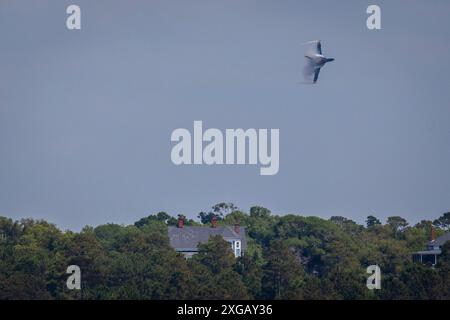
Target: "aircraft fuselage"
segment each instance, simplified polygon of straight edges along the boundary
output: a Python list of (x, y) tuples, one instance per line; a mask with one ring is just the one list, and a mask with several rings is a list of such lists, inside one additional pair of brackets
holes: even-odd
[(305, 55), (306, 58), (311, 59), (314, 63), (316, 68), (320, 68), (324, 66), (325, 64), (325, 63), (333, 61), (334, 59), (327, 58), (324, 56), (320, 54), (311, 54), (309, 55)]

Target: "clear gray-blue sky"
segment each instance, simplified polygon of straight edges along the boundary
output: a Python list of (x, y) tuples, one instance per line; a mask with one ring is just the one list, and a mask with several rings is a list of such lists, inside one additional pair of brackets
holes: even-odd
[[(30, 1), (0, 1), (0, 215), (16, 219), (24, 217), (44, 218), (63, 228), (79, 229), (86, 224), (131, 223), (144, 216), (163, 210), (173, 214), (183, 213), (190, 217), (218, 202), (231, 201), (244, 210), (255, 204), (265, 206), (280, 214), (293, 213), (325, 217), (343, 215), (362, 223), (369, 213), (383, 219), (391, 215), (401, 215), (411, 222), (435, 218), (450, 209), (450, 34), (450, 1), (255, 1), (123, 1)], [(170, 133), (177, 128), (192, 128), (193, 120), (203, 120), (204, 126), (218, 128), (280, 128), (280, 172), (274, 176), (260, 176), (257, 166), (174, 166), (170, 159)], [(301, 85), (302, 42), (321, 38), (324, 53), (337, 59), (322, 70), (317, 86)], [(382, 30), (372, 32), (366, 28), (366, 7), (374, 2), (382, 8)], [(82, 9), (82, 31), (66, 30), (66, 6), (77, 3)]]

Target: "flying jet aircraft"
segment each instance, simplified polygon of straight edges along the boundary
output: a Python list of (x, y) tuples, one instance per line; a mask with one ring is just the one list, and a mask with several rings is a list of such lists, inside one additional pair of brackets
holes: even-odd
[(303, 75), (307, 83), (316, 83), (319, 75), (320, 69), (328, 62), (334, 61), (334, 58), (326, 58), (322, 53), (321, 43), (320, 40), (315, 40), (304, 43), (304, 45), (308, 45), (308, 49), (305, 53), (306, 64), (303, 70)]

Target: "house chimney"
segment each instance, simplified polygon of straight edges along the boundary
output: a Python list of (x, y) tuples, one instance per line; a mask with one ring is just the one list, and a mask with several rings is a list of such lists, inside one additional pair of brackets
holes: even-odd
[(234, 226), (234, 229), (235, 233), (240, 234), (240, 225), (236, 223)]
[(431, 240), (433, 243), (436, 239), (436, 234), (435, 229), (432, 225), (431, 228)]
[(213, 216), (211, 220), (211, 226), (212, 228), (216, 228), (217, 226), (217, 217), (215, 216)]
[(177, 227), (179, 228), (183, 228), (184, 226), (184, 218), (180, 216), (178, 219), (178, 222)]

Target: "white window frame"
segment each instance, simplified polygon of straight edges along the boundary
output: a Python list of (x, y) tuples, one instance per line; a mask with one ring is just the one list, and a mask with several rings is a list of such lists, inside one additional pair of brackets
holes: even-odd
[(234, 243), (234, 249), (235, 257), (240, 257), (242, 253), (241, 245), (241, 241), (239, 240), (235, 240)]

